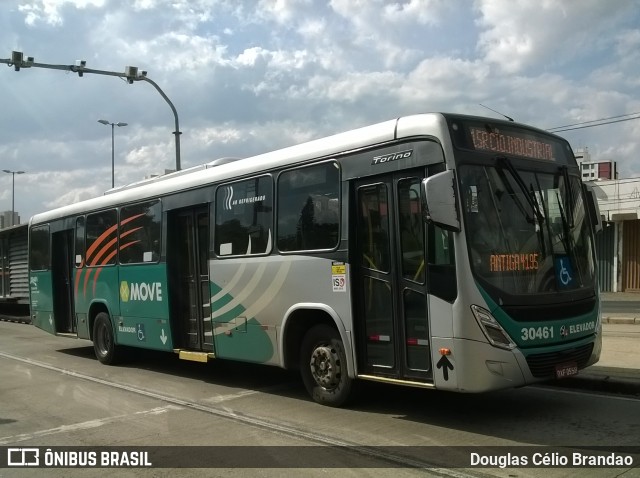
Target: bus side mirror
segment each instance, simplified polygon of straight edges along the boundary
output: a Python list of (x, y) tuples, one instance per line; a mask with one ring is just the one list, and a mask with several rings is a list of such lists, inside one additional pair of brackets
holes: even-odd
[(455, 176), (453, 170), (449, 170), (434, 175), (422, 180), (423, 212), (425, 221), (429, 222), (444, 229), (456, 232), (460, 232), (460, 222), (456, 200)]
[(599, 208), (596, 195), (592, 187), (584, 183), (582, 183), (583, 190), (586, 204), (586, 208), (590, 218), (594, 229), (594, 233), (600, 232), (602, 229), (602, 222)]

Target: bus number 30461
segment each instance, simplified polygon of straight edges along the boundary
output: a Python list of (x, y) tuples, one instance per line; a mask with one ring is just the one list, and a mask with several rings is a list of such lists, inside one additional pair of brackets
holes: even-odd
[(553, 327), (543, 326), (545, 327), (537, 327), (521, 328), (521, 334), (522, 332), (521, 338), (523, 341), (541, 339), (548, 339), (554, 337), (553, 331)]

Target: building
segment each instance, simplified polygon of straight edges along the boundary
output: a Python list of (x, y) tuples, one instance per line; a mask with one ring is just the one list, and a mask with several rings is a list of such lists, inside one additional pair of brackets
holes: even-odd
[(603, 229), (596, 237), (600, 286), (602, 291), (619, 292), (623, 291), (640, 292), (640, 178), (631, 178), (627, 179), (602, 180), (589, 182), (598, 200), (598, 204), (603, 221)]
[(582, 180), (586, 181), (606, 179), (612, 180), (617, 178), (617, 169), (616, 162), (609, 160), (593, 161), (587, 147), (581, 149), (577, 149), (574, 153), (580, 168)]
[(581, 180), (589, 183), (595, 192), (603, 222), (603, 229), (596, 236), (598, 271), (600, 290), (608, 292), (635, 291), (640, 292), (640, 179), (618, 179), (617, 165), (615, 161), (607, 160), (593, 160), (587, 147), (573, 151), (580, 168)]
[(11, 226), (20, 224), (20, 217), (18, 212), (13, 212), (13, 222), (11, 219), (12, 211), (5, 211), (0, 213), (0, 229), (6, 228)]

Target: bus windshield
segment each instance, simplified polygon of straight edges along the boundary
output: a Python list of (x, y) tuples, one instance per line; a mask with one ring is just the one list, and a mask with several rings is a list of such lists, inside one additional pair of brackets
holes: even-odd
[(585, 206), (582, 199), (580, 179), (567, 173), (567, 166), (558, 166), (556, 172), (516, 169), (507, 157), (497, 157), (493, 165), (462, 165), (459, 170), (466, 232), (472, 270), (481, 283), (497, 289), (507, 295), (554, 293), (594, 287), (594, 263), (593, 246)]

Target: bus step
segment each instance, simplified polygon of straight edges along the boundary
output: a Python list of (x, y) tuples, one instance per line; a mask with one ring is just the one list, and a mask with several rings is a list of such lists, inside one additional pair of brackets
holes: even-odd
[(62, 337), (74, 338), (78, 338), (78, 337), (77, 333), (68, 333), (58, 332), (54, 335)]
[(206, 363), (210, 359), (214, 359), (216, 354), (209, 352), (203, 352), (183, 350), (177, 350), (179, 355), (179, 359)]

